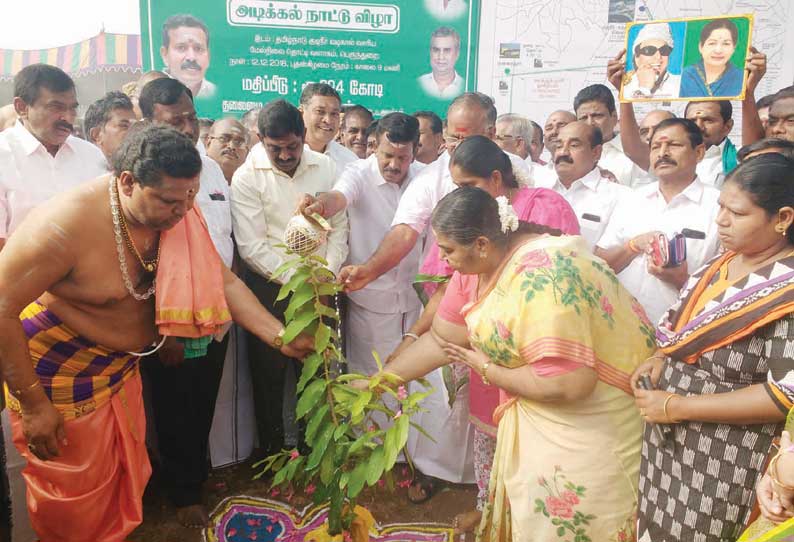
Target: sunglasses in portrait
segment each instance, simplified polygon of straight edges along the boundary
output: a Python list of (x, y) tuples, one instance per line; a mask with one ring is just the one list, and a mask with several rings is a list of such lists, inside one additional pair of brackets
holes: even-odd
[(655, 55), (658, 51), (661, 55), (666, 57), (670, 55), (673, 49), (673, 48), (666, 44), (658, 48), (655, 46), (650, 45), (643, 47), (638, 47), (635, 52), (640, 55), (647, 56), (651, 56)]

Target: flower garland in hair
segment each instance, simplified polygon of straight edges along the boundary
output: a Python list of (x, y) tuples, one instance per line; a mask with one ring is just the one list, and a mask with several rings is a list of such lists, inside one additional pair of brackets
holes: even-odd
[(500, 196), (495, 199), (498, 205), (498, 210), (501, 226), (502, 233), (514, 232), (519, 228), (519, 219), (513, 208), (505, 196)]

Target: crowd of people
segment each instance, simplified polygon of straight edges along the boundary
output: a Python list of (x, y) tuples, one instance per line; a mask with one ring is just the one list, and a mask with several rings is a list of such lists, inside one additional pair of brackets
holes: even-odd
[[(0, 364), (5, 385), (4, 436), (8, 481), (25, 480), (27, 513), (14, 515), (45, 541), (121, 541), (141, 523), (143, 493), (155, 462), (162, 484), (184, 526), (206, 527), (208, 519), (201, 492), (208, 475), (208, 442), (232, 329), (244, 329), (253, 398), (258, 458), (304, 444), (294, 417), (295, 381), (315, 340), (303, 334), (285, 344), (284, 262), (292, 257), (282, 244), (287, 224), (296, 213), (324, 217), (332, 228), (319, 252), (346, 292), (337, 300), (349, 372), (372, 376), (379, 371), (373, 351), (406, 383), (425, 376), (433, 386), (404, 450), (416, 470), (407, 498), (419, 505), (448, 483), (477, 484), (476, 509), (461, 508), (454, 529), (485, 541), (574, 540), (580, 541), (766, 540), (794, 523), (794, 447), (784, 425), (794, 400), (794, 86), (756, 100), (755, 92), (766, 70), (766, 57), (754, 49), (747, 62), (747, 89), (740, 120), (727, 100), (690, 101), (681, 118), (662, 108), (637, 119), (632, 103), (615, 103), (614, 93), (627, 78), (624, 53), (608, 64), (606, 82), (581, 88), (570, 107), (540, 120), (502, 111), (484, 93), (466, 92), (452, 98), (443, 119), (429, 110), (378, 117), (361, 105), (345, 105), (333, 86), (307, 83), (296, 105), (279, 98), (238, 118), (199, 119), (190, 87), (158, 71), (90, 103), (76, 137), (78, 98), (72, 78), (54, 66), (31, 64), (15, 75), (11, 119), (0, 134)], [(736, 121), (742, 125), (741, 145), (728, 138)]]

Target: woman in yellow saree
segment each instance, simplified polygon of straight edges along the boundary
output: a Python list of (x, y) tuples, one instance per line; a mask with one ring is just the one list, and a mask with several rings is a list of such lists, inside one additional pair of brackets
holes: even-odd
[(466, 363), (488, 382), (502, 389), (503, 401), (495, 416), (498, 421), (497, 445), (489, 490), (489, 498), (477, 539), (496, 542), (537, 540), (541, 541), (600, 542), (633, 540), (642, 426), (629, 383), (630, 374), (655, 350), (654, 331), (639, 305), (621, 285), (605, 263), (590, 253), (581, 237), (538, 234), (538, 226), (519, 222), (506, 202), (497, 202), (482, 190), (462, 187), (440, 201), (432, 222), (442, 257), (459, 273), (480, 275), (476, 297), (464, 310), (472, 351), (446, 342), (444, 348), (450, 361)]

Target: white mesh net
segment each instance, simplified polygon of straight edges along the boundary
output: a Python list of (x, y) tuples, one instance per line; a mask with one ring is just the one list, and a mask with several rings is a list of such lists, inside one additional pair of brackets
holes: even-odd
[(302, 256), (306, 256), (313, 253), (326, 241), (327, 235), (326, 222), (320, 217), (315, 218), (315, 220), (319, 219), (317, 223), (311, 221), (301, 214), (292, 217), (287, 224), (284, 237), (284, 241), (289, 250)]

